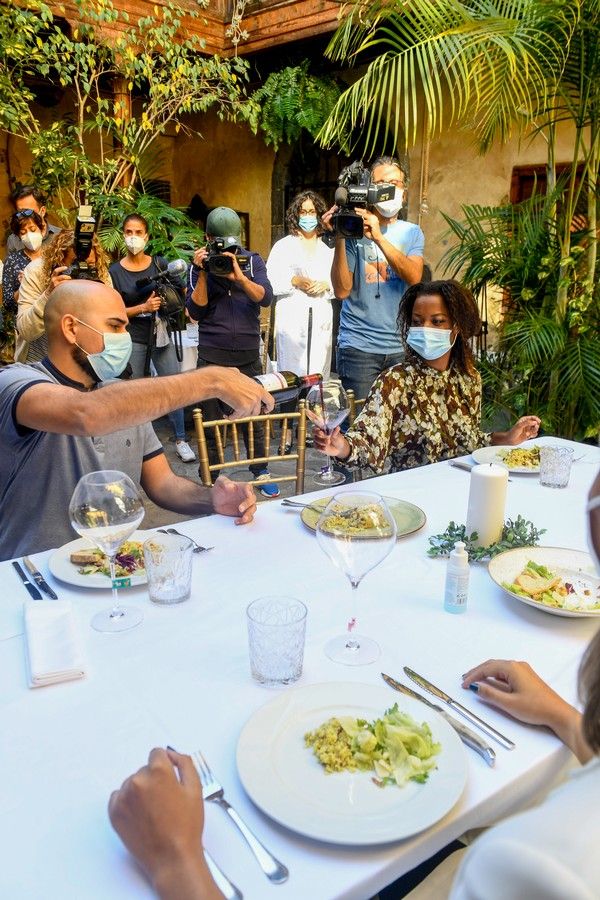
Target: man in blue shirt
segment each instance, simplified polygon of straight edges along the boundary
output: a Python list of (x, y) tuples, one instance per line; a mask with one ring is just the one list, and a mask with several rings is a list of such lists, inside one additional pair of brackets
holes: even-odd
[(359, 240), (349, 240), (337, 235), (332, 270), (332, 282), (336, 297), (343, 300), (337, 348), (337, 370), (345, 388), (353, 390), (357, 398), (365, 398), (375, 378), (384, 370), (402, 361), (404, 355), (396, 324), (400, 300), (407, 287), (421, 281), (423, 270), (424, 235), (419, 226), (398, 219), (406, 189), (406, 176), (397, 160), (388, 156), (376, 159), (371, 166), (372, 183), (391, 183), (396, 187), (395, 198), (375, 205), (373, 211), (357, 208), (355, 212), (363, 218), (365, 236)]

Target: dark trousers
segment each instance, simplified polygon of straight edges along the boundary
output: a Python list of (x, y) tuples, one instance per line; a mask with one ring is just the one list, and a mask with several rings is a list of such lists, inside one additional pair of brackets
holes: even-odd
[[(201, 408), (204, 422), (223, 418), (223, 411), (218, 400), (211, 399), (198, 403), (197, 407)], [(219, 462), (213, 428), (205, 431), (210, 465), (212, 465)], [(254, 440), (255, 456), (260, 457), (265, 456), (264, 428), (254, 426)], [(244, 374), (250, 376), (263, 374), (260, 358), (257, 353), (256, 359), (246, 364), (236, 366)], [(250, 464), (249, 468), (255, 478), (268, 467), (266, 463)], [(200, 356), (200, 349), (197, 364), (198, 368), (215, 365)], [(244, 443), (248, 453), (248, 426), (241, 426)], [(218, 365), (227, 366), (226, 362)], [(231, 367), (236, 365), (232, 362)]]

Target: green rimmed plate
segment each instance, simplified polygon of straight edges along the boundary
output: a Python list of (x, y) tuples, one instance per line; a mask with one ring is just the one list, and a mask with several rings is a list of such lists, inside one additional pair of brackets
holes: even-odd
[[(395, 521), (397, 530), (397, 538), (409, 535), (421, 529), (426, 524), (426, 515), (422, 509), (409, 502), (389, 497), (383, 497)], [(320, 517), (319, 509), (323, 511), (332, 498), (333, 495), (316, 499), (310, 506), (303, 509), (301, 513), (302, 522), (309, 530), (316, 532), (317, 523)]]

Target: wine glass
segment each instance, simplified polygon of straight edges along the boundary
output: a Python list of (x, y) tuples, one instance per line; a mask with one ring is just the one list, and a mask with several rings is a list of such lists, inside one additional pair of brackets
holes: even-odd
[(120, 632), (137, 626), (144, 618), (140, 609), (120, 606), (117, 588), (120, 580), (116, 576), (116, 556), (120, 547), (138, 527), (144, 516), (144, 509), (141, 497), (133, 481), (123, 472), (112, 470), (90, 472), (79, 480), (70, 501), (69, 512), (72, 527), (82, 536), (105, 553), (108, 558), (112, 590), (113, 605), (111, 610), (106, 610), (94, 616), (91, 623), (96, 630), (104, 632)]
[[(349, 413), (349, 405), (347, 395), (339, 380), (331, 379), (313, 386), (309, 391), (306, 398), (306, 405), (307, 417), (320, 429), (329, 434), (346, 419)], [(314, 482), (324, 486), (331, 486), (343, 483), (345, 479), (344, 475), (334, 471), (332, 457), (327, 455), (327, 465), (319, 475), (313, 477)]]
[(331, 499), (317, 523), (317, 539), (321, 548), (332, 561), (348, 578), (352, 587), (352, 609), (346, 635), (334, 638), (325, 644), (325, 654), (335, 662), (354, 666), (370, 664), (380, 656), (380, 648), (374, 640), (354, 634), (356, 620), (355, 613), (356, 591), (363, 577), (385, 559), (395, 546), (397, 529), (395, 521), (382, 497), (377, 494), (358, 491), (338, 493)]

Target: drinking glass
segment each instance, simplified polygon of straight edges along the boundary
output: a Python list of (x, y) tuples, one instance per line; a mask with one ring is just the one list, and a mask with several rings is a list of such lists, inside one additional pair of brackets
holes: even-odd
[(247, 617), (250, 660), (252, 677), (259, 682), (268, 686), (294, 683), (301, 676), (304, 651), (307, 608), (300, 600), (286, 596), (273, 595), (259, 598), (250, 603), (247, 608)]
[(156, 604), (167, 605), (180, 603), (191, 597), (192, 566), (194, 543), (189, 537), (177, 534), (155, 534), (144, 543), (143, 548), (150, 600)]
[(356, 625), (356, 591), (364, 576), (383, 561), (395, 546), (397, 529), (395, 521), (382, 497), (377, 494), (358, 491), (338, 493), (331, 499), (317, 523), (317, 539), (321, 548), (331, 560), (349, 579), (352, 589), (352, 601), (351, 616), (347, 626), (347, 635), (334, 638), (325, 645), (325, 654), (335, 662), (354, 666), (370, 664), (380, 656), (380, 648), (374, 640), (360, 636), (353, 631)]
[(111, 610), (107, 610), (94, 616), (91, 623), (96, 630), (104, 632), (120, 632), (137, 626), (144, 618), (140, 609), (120, 606), (117, 587), (123, 586), (123, 579), (116, 578), (116, 558), (119, 548), (139, 526), (144, 516), (144, 509), (141, 497), (134, 483), (125, 473), (113, 469), (88, 473), (80, 479), (70, 500), (69, 513), (72, 527), (82, 536), (105, 553), (108, 558), (112, 590), (113, 605)]
[(540, 483), (545, 486), (553, 488), (565, 488), (568, 486), (573, 458), (574, 452), (572, 448), (561, 446), (542, 446), (540, 449)]
[[(319, 428), (327, 434), (332, 433), (335, 427), (341, 424), (349, 414), (349, 407), (347, 395), (340, 381), (332, 379), (313, 386), (309, 391), (306, 398), (306, 409), (308, 418)], [(327, 465), (319, 475), (314, 476), (313, 481), (324, 486), (331, 486), (343, 483), (345, 479), (344, 475), (334, 472), (332, 458), (327, 455)]]

